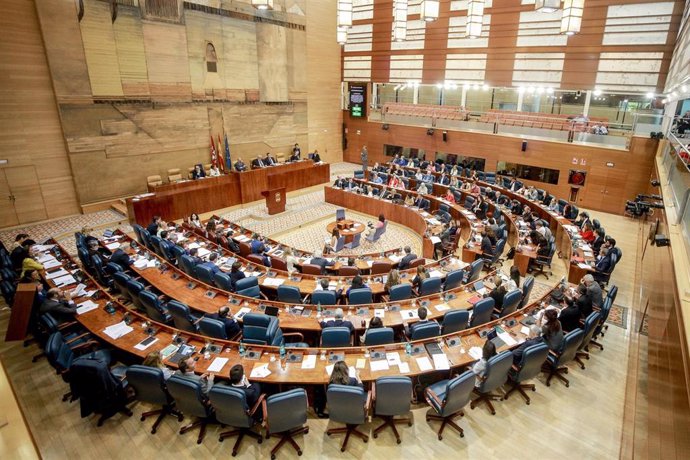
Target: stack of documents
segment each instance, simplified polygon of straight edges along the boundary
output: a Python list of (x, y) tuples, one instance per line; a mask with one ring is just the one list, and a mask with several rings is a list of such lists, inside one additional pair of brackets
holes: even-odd
[(97, 304), (90, 300), (88, 300), (79, 304), (78, 303), (77, 314), (81, 315), (87, 312), (95, 309), (98, 308), (98, 304)]
[(282, 285), (285, 281), (285, 279), (267, 277), (263, 280), (263, 285), (266, 286), (277, 286), (275, 287)]
[(212, 372), (216, 373), (220, 372), (228, 361), (228, 358), (216, 357), (213, 361), (209, 366), (207, 370), (208, 372)]
[(258, 364), (257, 362), (253, 368), (250, 374), (251, 379), (252, 378), (264, 378), (271, 374), (271, 372), (268, 368), (269, 363), (262, 364)]
[(117, 339), (133, 331), (133, 328), (129, 326), (123, 321), (110, 326), (106, 327), (103, 332), (110, 337), (114, 339)]

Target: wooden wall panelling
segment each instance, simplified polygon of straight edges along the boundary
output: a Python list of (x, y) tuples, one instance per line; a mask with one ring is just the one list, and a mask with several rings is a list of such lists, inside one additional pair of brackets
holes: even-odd
[(287, 47), (286, 28), (267, 23), (258, 23), (256, 27), (257, 33), (257, 51), (259, 75), (259, 80), (260, 100), (263, 102), (283, 102), (288, 100), (287, 54)]
[(144, 39), (139, 8), (118, 5), (118, 16), (113, 26), (123, 93), (126, 98), (137, 99), (148, 99), (150, 96)]
[(186, 28), (182, 25), (142, 21), (150, 90), (153, 100), (164, 100), (191, 101), (191, 82), (189, 60), (186, 51), (188, 49), (187, 42)]
[(111, 18), (110, 4), (97, 0), (84, 0), (85, 14), (80, 24), (81, 32), (93, 97), (120, 97), (124, 95), (122, 87), (114, 30)]

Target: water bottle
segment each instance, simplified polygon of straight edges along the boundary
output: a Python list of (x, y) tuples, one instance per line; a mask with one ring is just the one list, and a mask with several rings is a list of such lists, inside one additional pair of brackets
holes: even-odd
[(242, 341), (240, 341), (239, 348), (239, 353), (240, 357), (244, 357), (245, 355), (245, 349), (244, 345)]
[(317, 307), (317, 318), (320, 318), (322, 314), (322, 307), (320, 302), (318, 302)]
[(280, 347), (279, 351), (280, 357), (281, 360), (285, 359), (286, 354), (286, 350), (283, 342)]
[(412, 346), (410, 342), (408, 341), (405, 346), (405, 351), (408, 356), (412, 355)]

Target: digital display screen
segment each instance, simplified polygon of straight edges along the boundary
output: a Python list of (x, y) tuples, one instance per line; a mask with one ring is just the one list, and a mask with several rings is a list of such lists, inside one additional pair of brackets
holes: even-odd
[(350, 117), (366, 117), (366, 84), (349, 84), (349, 97)]

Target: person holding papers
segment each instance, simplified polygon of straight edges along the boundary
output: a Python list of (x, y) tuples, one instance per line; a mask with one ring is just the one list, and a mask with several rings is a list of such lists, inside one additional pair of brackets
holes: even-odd
[(488, 362), (490, 358), (496, 355), (496, 346), (491, 340), (487, 340), (484, 345), (482, 349), (482, 358), (477, 361), (472, 367), (472, 371), (475, 375), (475, 388), (479, 388), (486, 377), (486, 373)]
[[(261, 394), (261, 390), (258, 383), (250, 383), (247, 378), (242, 365), (240, 364), (236, 364), (230, 369), (229, 376), (231, 386), (240, 389), (245, 393), (247, 404), (250, 409), (256, 404)], [(257, 411), (257, 414), (261, 414), (261, 411)]]
[(44, 266), (36, 260), (38, 253), (34, 246), (30, 246), (28, 251), (28, 255), (23, 259), (22, 264), (22, 268), (21, 272), (20, 277), (24, 277), (26, 271), (33, 270), (44, 271)]
[(41, 314), (50, 313), (57, 321), (62, 322), (69, 321), (73, 319), (77, 312), (77, 307), (71, 299), (71, 295), (69, 292), (65, 292), (57, 288), (53, 288), (47, 291), (46, 297), (39, 310)]

